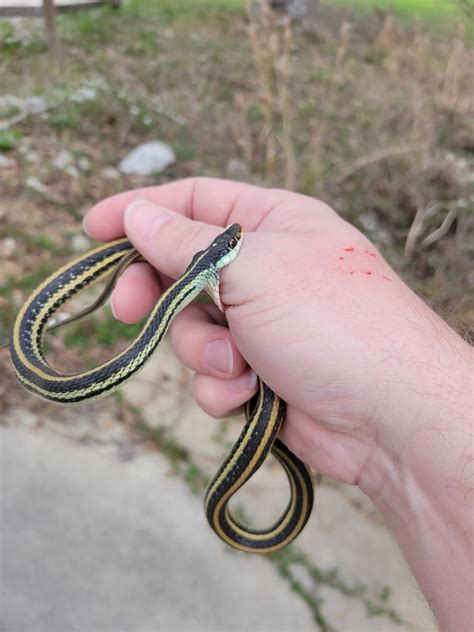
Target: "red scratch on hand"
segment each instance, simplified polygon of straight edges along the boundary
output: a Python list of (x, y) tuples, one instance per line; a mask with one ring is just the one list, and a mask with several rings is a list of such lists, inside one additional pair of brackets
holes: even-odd
[(348, 247), (343, 249), (345, 250), (343, 251), (347, 252), (351, 252), (351, 253), (355, 251), (356, 250), (352, 247)]

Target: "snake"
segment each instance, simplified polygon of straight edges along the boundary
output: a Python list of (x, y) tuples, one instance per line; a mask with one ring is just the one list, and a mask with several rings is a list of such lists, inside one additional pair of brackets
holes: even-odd
[[(128, 346), (112, 358), (93, 368), (74, 374), (59, 373), (45, 359), (44, 338), (47, 331), (83, 317), (99, 308), (109, 297), (118, 278), (127, 267), (140, 258), (140, 254), (129, 240), (123, 238), (103, 244), (60, 268), (39, 285), (22, 306), (15, 320), (10, 343), (10, 353), (15, 373), (22, 385), (29, 391), (46, 400), (67, 405), (87, 403), (112, 393), (139, 371), (151, 357), (165, 335), (174, 317), (197, 297), (202, 291), (206, 291), (221, 310), (226, 311), (220, 296), (220, 271), (237, 257), (243, 241), (243, 230), (239, 224), (233, 224), (217, 236), (207, 248), (195, 254), (182, 276), (164, 291), (150, 312), (139, 334)], [(256, 394), (244, 405), (245, 424), (232, 448), (208, 486), (204, 498), (204, 510), (211, 528), (226, 544), (245, 552), (272, 553), (286, 546), (296, 538), (308, 521), (313, 507), (314, 483), (311, 471), (277, 436), (286, 414), (286, 403), (258, 377)], [(266, 529), (255, 529), (235, 517), (229, 507), (230, 499), (258, 470), (271, 452), (281, 464), (288, 478), (290, 497), (286, 508), (276, 522)], [(62, 320), (52, 320), (56, 312), (77, 293), (110, 277), (102, 293), (94, 303), (79, 313)]]

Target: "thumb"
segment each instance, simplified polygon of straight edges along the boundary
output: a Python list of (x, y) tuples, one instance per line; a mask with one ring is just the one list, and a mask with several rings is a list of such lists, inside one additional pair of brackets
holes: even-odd
[[(183, 273), (196, 253), (207, 248), (224, 229), (220, 227), (193, 220), (171, 210), (144, 200), (138, 200), (131, 203), (125, 212), (124, 219), (125, 231), (129, 239), (149, 263), (165, 276), (176, 279)], [(257, 233), (246, 233), (241, 251), (235, 262), (220, 271), (220, 295), (225, 305), (239, 305), (264, 294), (271, 274), (268, 268), (270, 259), (265, 254), (268, 250), (268, 244), (258, 243)]]
[(146, 259), (163, 274), (172, 278), (178, 278), (186, 269), (195, 253), (208, 247), (215, 237), (221, 233), (223, 228), (192, 220), (167, 208), (155, 205), (148, 201), (136, 200), (127, 207), (124, 217), (125, 232), (132, 243)]

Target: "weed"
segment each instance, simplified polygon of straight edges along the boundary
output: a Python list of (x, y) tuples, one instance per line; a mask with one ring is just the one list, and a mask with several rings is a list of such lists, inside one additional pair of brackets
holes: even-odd
[(12, 149), (16, 147), (23, 137), (22, 133), (18, 129), (14, 128), (9, 128), (5, 129), (0, 129), (0, 151), (7, 151)]
[(15, 287), (22, 290), (25, 294), (29, 293), (38, 286), (41, 281), (52, 273), (55, 268), (55, 263), (48, 261), (40, 264), (36, 271), (29, 274), (25, 275), (20, 279), (11, 279), (7, 286), (0, 291), (6, 291), (6, 295), (8, 296), (10, 291)]
[(233, 443), (229, 437), (229, 424), (224, 421), (219, 423), (215, 432), (211, 437), (211, 440), (215, 442), (219, 446), (223, 447), (226, 452), (232, 448)]
[(26, 57), (35, 54), (43, 53), (46, 49), (45, 42), (29, 33), (26, 38), (24, 33), (18, 34), (13, 22), (7, 21), (0, 21), (0, 53), (4, 56)]
[(59, 129), (74, 129), (79, 127), (80, 119), (76, 106), (66, 104), (65, 105), (56, 109), (48, 114), (48, 120), (51, 125)]
[(143, 326), (144, 320), (138, 322), (132, 325), (128, 325), (121, 322), (114, 318), (108, 306), (102, 315), (93, 315), (82, 321), (65, 327), (64, 342), (67, 347), (83, 347), (91, 338), (95, 340), (98, 345), (106, 347), (114, 347), (118, 342), (135, 339)]
[[(291, 590), (301, 598), (312, 611), (315, 622), (323, 632), (330, 632), (335, 629), (327, 620), (323, 613), (324, 600), (316, 594), (320, 586), (325, 586), (347, 597), (360, 600), (364, 604), (368, 616), (384, 617), (396, 623), (403, 623), (402, 617), (389, 605), (390, 595), (390, 587), (384, 586), (376, 596), (370, 596), (367, 586), (360, 583), (350, 584), (341, 578), (338, 569), (321, 570), (305, 553), (299, 552), (294, 544), (265, 557), (276, 567), (278, 573), (285, 581)], [(170, 429), (162, 427), (152, 428), (144, 421), (138, 408), (125, 403), (134, 416), (134, 426), (140, 435), (153, 442), (170, 463), (175, 473), (181, 476), (188, 485), (193, 494), (202, 493), (211, 479), (193, 460), (189, 454), (172, 436)], [(241, 504), (232, 508), (233, 515), (240, 523), (252, 526), (252, 520)], [(311, 589), (304, 585), (298, 578), (296, 568), (305, 570), (312, 583)]]
[[(324, 632), (329, 631), (333, 628), (326, 620), (322, 612), (323, 601), (315, 596), (319, 587), (325, 586), (347, 597), (360, 600), (364, 604), (368, 616), (381, 616), (389, 619), (393, 622), (399, 624), (404, 622), (398, 613), (388, 605), (391, 590), (386, 585), (376, 597), (368, 596), (368, 589), (365, 585), (358, 583), (351, 585), (341, 578), (338, 569), (321, 570), (306, 554), (299, 552), (293, 544), (279, 551), (272, 554), (268, 557), (276, 566), (279, 573), (289, 584), (292, 590), (298, 594), (312, 609), (315, 620)], [(294, 570), (298, 567), (304, 569), (309, 577), (313, 580), (313, 591), (308, 590), (296, 577)]]
[(192, 459), (188, 453), (173, 437), (169, 429), (161, 426), (152, 428), (144, 421), (139, 409), (128, 405), (129, 409), (135, 417), (134, 426), (137, 432), (144, 437), (152, 442), (168, 460), (174, 472), (182, 477), (189, 487), (193, 494), (197, 494), (203, 491), (209, 482), (209, 478), (202, 470)]
[(56, 256), (64, 256), (70, 253), (70, 249), (69, 248), (56, 242), (50, 235), (44, 232), (39, 232), (32, 234), (31, 232), (20, 227), (15, 227), (9, 229), (9, 236), (22, 241), (24, 245), (38, 250), (42, 252), (48, 252)]
[(271, 185), (275, 180), (277, 165), (278, 145), (282, 144), (285, 163), (285, 186), (291, 189), (296, 186), (296, 161), (294, 149), (292, 127), (292, 106), (290, 82), (292, 76), (291, 61), (291, 52), (293, 44), (293, 35), (290, 20), (284, 20), (283, 27), (278, 26), (277, 17), (268, 4), (264, 3), (258, 13), (250, 1), (246, 6), (249, 22), (247, 30), (259, 79), (260, 103), (263, 120), (263, 128), (261, 136), (264, 140), (265, 166), (265, 181)]

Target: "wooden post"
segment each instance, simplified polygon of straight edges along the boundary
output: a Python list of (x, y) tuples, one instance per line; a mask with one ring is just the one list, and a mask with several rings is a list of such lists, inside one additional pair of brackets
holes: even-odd
[(54, 4), (54, 0), (43, 0), (43, 12), (44, 16), (46, 33), (47, 35), (48, 45), (50, 53), (56, 61), (59, 67), (61, 65), (61, 54), (59, 42), (56, 29), (56, 13)]

